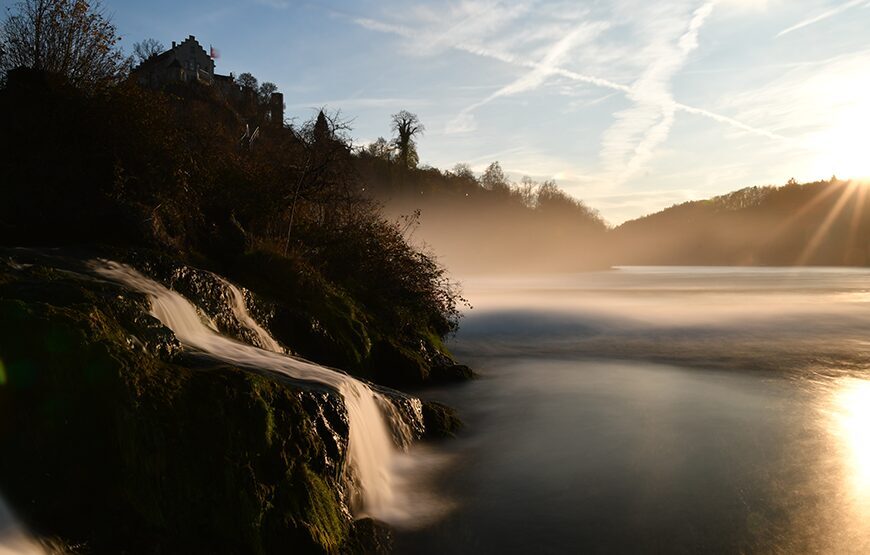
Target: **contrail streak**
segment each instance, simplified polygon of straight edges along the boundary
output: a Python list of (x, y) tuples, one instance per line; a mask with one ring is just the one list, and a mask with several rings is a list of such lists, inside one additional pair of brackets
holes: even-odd
[[(546, 70), (549, 74), (561, 76), (573, 80), (624, 93), (630, 97), (634, 92), (632, 87), (603, 78), (577, 72), (560, 67), (548, 66), (535, 62), (520, 59), (513, 55), (489, 49), (479, 45), (453, 44), (451, 48), (479, 56), (530, 69)], [(683, 112), (701, 116), (730, 126), (742, 131), (771, 139), (793, 143), (792, 139), (765, 129), (755, 127), (733, 118), (704, 109), (677, 102), (672, 107)], [(362, 27), (375, 31), (393, 34), (412, 39), (419, 35), (412, 30), (403, 26), (391, 24), (368, 18), (357, 18), (353, 21)]]
[(819, 22), (839, 14), (851, 8), (864, 4), (867, 0), (852, 0), (813, 17), (804, 20), (778, 33), (775, 38), (778, 38), (792, 32)]

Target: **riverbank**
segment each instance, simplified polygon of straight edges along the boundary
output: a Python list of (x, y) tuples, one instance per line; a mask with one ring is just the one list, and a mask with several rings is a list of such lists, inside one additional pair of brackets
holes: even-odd
[[(299, 552), (382, 552), (389, 548), (389, 529), (371, 520), (354, 520), (353, 515), (366, 508), (354, 503), (356, 485), (348, 480), (350, 428), (347, 406), (335, 387), (198, 354), (152, 316), (148, 297), (94, 273), (90, 258), (16, 249), (4, 251), (0, 268), (0, 356), (4, 370), (0, 398), (3, 415), (0, 437), (4, 452), (17, 454), (0, 462), (0, 490), (18, 514), (37, 535), (84, 547), (84, 552), (151, 552), (155, 550), (269, 553), (292, 547)], [(154, 271), (177, 290), (183, 290), (228, 341), (257, 345), (250, 322), (240, 317), (233, 290), (242, 294), (254, 314), (273, 314), (276, 309), (212, 273), (180, 265), (171, 272)], [(456, 418), (439, 407), (433, 408), (398, 392), (381, 388), (402, 415), (414, 438), (449, 434)], [(134, 253), (144, 268), (144, 254)]]

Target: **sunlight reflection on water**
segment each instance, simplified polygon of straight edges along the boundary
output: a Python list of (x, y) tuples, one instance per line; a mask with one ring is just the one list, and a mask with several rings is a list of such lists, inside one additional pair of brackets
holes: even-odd
[(867, 310), (870, 270), (813, 268), (624, 268), (613, 272), (470, 280), (466, 293), (475, 306), (451, 347), (484, 377), (460, 389), (444, 391), (437, 400), (456, 406), (468, 423), (467, 438), (442, 447), (456, 455), (457, 465), (439, 479), (458, 506), (435, 527), (399, 539), (409, 552), (578, 552), (870, 553), (870, 314)]
[(846, 461), (851, 492), (857, 502), (870, 508), (870, 381), (851, 378), (846, 378), (839, 381), (840, 388), (834, 393), (830, 409), (833, 423), (833, 435), (838, 438)]

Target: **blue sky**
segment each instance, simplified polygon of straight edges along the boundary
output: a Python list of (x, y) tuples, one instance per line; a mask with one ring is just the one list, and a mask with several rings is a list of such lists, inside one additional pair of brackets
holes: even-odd
[(672, 0), (520, 1), (462, 0), (448, 3), (399, 0), (306, 3), (284, 0), (104, 1), (128, 47), (141, 38), (155, 37), (167, 45), (190, 34), (220, 50), (218, 73), (250, 71), (261, 80), (275, 81), (284, 93), (288, 116), (306, 120), (322, 105), (353, 119), (353, 135), (359, 144), (389, 134), (389, 115), (403, 108), (417, 113), (428, 129), (418, 144), (422, 162), (445, 169), (464, 161), (479, 171), (496, 159), (513, 177), (554, 178), (566, 190), (596, 208), (613, 224), (686, 200), (704, 198), (746, 186), (831, 177), (870, 176), (870, 0)]

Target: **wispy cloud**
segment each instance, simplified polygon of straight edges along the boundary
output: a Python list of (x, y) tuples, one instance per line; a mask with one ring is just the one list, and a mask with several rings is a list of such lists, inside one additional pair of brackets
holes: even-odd
[[(496, 138), (501, 122), (479, 131), (474, 117), (500, 110), (514, 110), (511, 117), (529, 118), (529, 111), (578, 117), (576, 141), (565, 135), (573, 122), (566, 121), (559, 143), (533, 144), (531, 150), (560, 151), (548, 160), (529, 150), (512, 153), (513, 160), (505, 160), (505, 168), (542, 175), (583, 176), (583, 189), (574, 177), (564, 177), (569, 188), (602, 198), (641, 180), (649, 184), (651, 170), (660, 178), (714, 187), (702, 172), (693, 177), (663, 175), (664, 163), (676, 155), (665, 146), (674, 139), (684, 148), (686, 140), (671, 137), (680, 114), (689, 114), (722, 125), (735, 132), (723, 135), (714, 128), (704, 132), (709, 145), (727, 136), (734, 155), (755, 157), (753, 150), (763, 149), (784, 163), (770, 164), (782, 170), (787, 164), (805, 157), (812, 144), (804, 139), (803, 130), (787, 125), (791, 116), (771, 117), (779, 99), (768, 95), (755, 104), (722, 101), (740, 96), (733, 86), (703, 95), (710, 107), (684, 102), (678, 97), (686, 81), (677, 79), (691, 62), (691, 70), (705, 70), (704, 58), (694, 56), (704, 42), (703, 30), (714, 21), (720, 43), (722, 25), (753, 17), (762, 11), (754, 0), (671, 0), (651, 3), (641, 0), (612, 0), (606, 3), (560, 4), (563, 18), (549, 18), (548, 3), (521, 2), (513, 12), (501, 13), (497, 4), (475, 0), (461, 0), (439, 16), (405, 17), (400, 21), (370, 13), (355, 23), (370, 30), (402, 37), (399, 48), (408, 54), (436, 57), (453, 50), (496, 62), (488, 67), (472, 60), (468, 67), (485, 68), (488, 79), (469, 81), (489, 85), (496, 76), (497, 88), (460, 98), (438, 104), (456, 110), (452, 116), (442, 114), (443, 130), (452, 137), (443, 141), (460, 141), (474, 149), (473, 138), (489, 135), (500, 144), (529, 144), (524, 137)], [(760, 65), (752, 83), (737, 71), (733, 83), (741, 88), (757, 83), (759, 76), (772, 76), (790, 69), (812, 72), (826, 66), (823, 62), (791, 62)], [(708, 172), (715, 173), (716, 154), (704, 154)], [(562, 108), (533, 104), (545, 97), (549, 103), (564, 97)], [(732, 172), (719, 176), (730, 184), (741, 178)], [(508, 97), (519, 97), (516, 103), (491, 106)], [(587, 108), (596, 104), (612, 109), (613, 114)], [(625, 203), (625, 213), (637, 212), (639, 207)], [(778, 2), (771, 0), (765, 9), (770, 13)], [(576, 157), (571, 158), (570, 145), (576, 145)], [(775, 174), (755, 171), (765, 179)], [(864, 0), (839, 7), (867, 4)], [(593, 94), (594, 89), (605, 89), (606, 94)], [(469, 60), (454, 56), (443, 60)], [(638, 202), (653, 202), (653, 196)], [(604, 103), (615, 95), (622, 98)]]
[(779, 32), (776, 36), (777, 38), (792, 32), (826, 20), (852, 8), (862, 5), (866, 6), (870, 5), (866, 0), (851, 0), (817, 15), (806, 19)]
[(291, 0), (253, 0), (253, 3), (256, 4), (280, 10), (288, 9), (291, 5)]
[[(537, 70), (551, 76), (558, 76), (577, 82), (617, 91), (629, 96), (637, 93), (637, 89), (610, 79), (554, 65), (544, 65), (540, 62), (528, 60), (521, 56), (482, 44), (478, 40), (466, 43), (457, 42), (450, 45), (453, 49), (500, 62), (532, 70)], [(672, 101), (673, 106), (676, 110), (707, 118), (745, 132), (776, 140), (788, 141), (786, 137), (728, 116), (705, 109), (678, 102)], [(431, 32), (416, 29), (403, 25), (394, 24), (371, 18), (355, 18), (354, 22), (363, 27), (374, 31), (392, 34), (415, 41)], [(448, 127), (448, 132), (471, 131), (476, 127), (470, 114), (473, 110), (466, 109), (454, 118)]]
[(317, 108), (324, 106), (330, 106), (343, 109), (362, 108), (392, 108), (405, 105), (412, 106), (423, 106), (431, 104), (429, 99), (410, 98), (384, 97), (352, 97), (314, 102), (297, 102), (292, 104), (288, 104), (286, 108), (296, 109)]
[(693, 11), (687, 24), (680, 22), (680, 13), (670, 14), (670, 20), (665, 20), (662, 13), (655, 21), (656, 30), (649, 32), (650, 48), (654, 51), (650, 65), (633, 84), (628, 95), (635, 105), (614, 115), (616, 121), (604, 134), (601, 147), (601, 157), (606, 171), (612, 174), (617, 185), (623, 183), (640, 171), (652, 158), (656, 150), (667, 138), (674, 123), (677, 107), (670, 90), (670, 81), (685, 62), (688, 56), (698, 45), (698, 32), (713, 9), (715, 3), (708, 1)]
[[(607, 28), (608, 24), (601, 22), (582, 23), (572, 31), (555, 42), (548, 48), (540, 62), (528, 65), (529, 71), (510, 83), (502, 87), (483, 99), (468, 106), (459, 113), (452, 121), (448, 123), (447, 132), (461, 132), (473, 130), (472, 112), (498, 98), (535, 90), (543, 84), (550, 77), (558, 74), (559, 66), (567, 55), (579, 44), (586, 42)], [(516, 63), (514, 59), (508, 60), (508, 56), (501, 56), (501, 60)], [(482, 49), (474, 49), (476, 54)]]
[(404, 26), (389, 23), (369, 18), (360, 17), (353, 20), (356, 24), (364, 28), (374, 31), (393, 34), (407, 38), (414, 38), (414, 31)]

